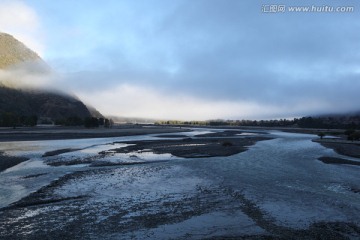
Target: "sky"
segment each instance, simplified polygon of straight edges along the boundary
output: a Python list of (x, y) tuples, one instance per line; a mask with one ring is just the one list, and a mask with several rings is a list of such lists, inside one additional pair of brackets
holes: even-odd
[[(93, 1), (0, 0), (0, 30), (13, 35), (39, 54), (51, 67), (58, 77), (51, 78), (51, 85), (73, 93), (86, 103), (92, 105), (105, 115), (159, 119), (198, 120), (219, 119), (274, 119), (333, 113), (359, 111), (360, 89), (360, 5), (359, 1), (257, 0), (115, 0)], [(292, 6), (303, 7), (334, 7), (334, 12), (319, 11), (313, 12), (290, 12)], [(353, 7), (352, 12), (336, 12), (336, 7)], [(268, 12), (274, 7), (285, 6), (285, 12)]]

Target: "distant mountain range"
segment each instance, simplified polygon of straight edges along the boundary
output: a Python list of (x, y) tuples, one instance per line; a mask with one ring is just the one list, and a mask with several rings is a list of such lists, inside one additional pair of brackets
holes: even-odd
[[(52, 121), (63, 120), (73, 117), (77, 118), (98, 117), (103, 117), (95, 108), (89, 108), (79, 99), (66, 93), (61, 93), (54, 91), (32, 88), (27, 88), (17, 85), (13, 86), (0, 81), (0, 127), (1, 125), (1, 116), (10, 116), (24, 117), (35, 116), (39, 119), (47, 119)], [(34, 70), (38, 73), (50, 71), (50, 68), (38, 55), (12, 36), (5, 33), (0, 33), (0, 75), (15, 68), (21, 68), (23, 64), (28, 68), (34, 66), (30, 71)], [(17, 81), (16, 76), (11, 77), (11, 73), (9, 77), (14, 79), (5, 79), (10, 82)]]

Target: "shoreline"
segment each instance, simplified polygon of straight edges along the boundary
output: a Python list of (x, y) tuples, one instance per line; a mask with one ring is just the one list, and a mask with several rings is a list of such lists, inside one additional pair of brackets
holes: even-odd
[[(308, 134), (315, 134), (319, 132), (323, 132), (323, 129), (271, 128), (259, 127), (205, 126), (201, 127), (197, 126), (185, 126), (173, 125), (169, 126), (159, 125), (138, 125), (126, 124), (107, 129), (108, 128), (96, 128), (90, 129), (79, 127), (64, 127), (58, 126), (44, 127), (22, 128), (13, 129), (9, 128), (0, 128), (0, 142), (33, 141), (78, 139), (122, 137), (128, 136), (169, 133), (169, 136), (154, 136), (160, 138), (154, 142), (142, 141), (131, 142), (137, 146), (120, 149), (117, 151), (142, 151), (145, 149), (152, 149), (156, 154), (169, 153), (177, 157), (192, 158), (198, 158), (220, 156), (227, 156), (242, 152), (247, 150), (246, 146), (252, 145), (259, 141), (266, 140), (266, 131), (272, 130)], [(360, 159), (360, 143), (348, 141), (342, 138), (337, 139), (327, 138), (322, 139), (313, 139), (312, 141), (318, 143), (327, 148), (333, 149), (338, 154)], [(170, 135), (174, 133), (188, 132), (193, 130), (187, 127), (199, 128), (220, 129), (224, 129), (223, 132), (198, 135), (194, 138), (186, 138), (186, 135)], [(0, 171), (3, 171), (28, 159), (22, 158), (4, 155), (0, 151)], [(265, 131), (257, 136), (233, 139), (244, 130), (246, 131), (257, 130)], [(72, 151), (64, 148), (56, 151), (48, 153), (49, 156), (58, 154), (57, 151), (64, 152)], [(168, 138), (174, 138), (178, 137), (183, 139), (173, 139), (169, 145), (169, 140), (161, 139), (165, 137)], [(327, 130), (327, 135), (331, 135), (334, 130)], [(336, 132), (341, 134), (342, 130), (336, 130)], [(202, 144), (201, 148), (198, 144)], [(231, 146), (224, 146), (227, 144)]]
[(333, 149), (338, 154), (350, 157), (352, 157), (360, 159), (360, 145), (358, 141), (356, 142), (349, 141), (341, 139), (337, 140), (330, 139), (314, 139), (313, 142), (316, 142), (327, 148)]
[(360, 166), (360, 162), (356, 161), (348, 160), (340, 158), (332, 157), (322, 157), (318, 158), (318, 160), (326, 164), (344, 164), (349, 165)]
[[(91, 129), (68, 127), (45, 127), (23, 128), (18, 128), (14, 129), (10, 128), (0, 128), (0, 142), (40, 141), (51, 140), (66, 140), (75, 139), (98, 138), (104, 138), (119, 137), (141, 135), (184, 132), (191, 131), (190, 129), (169, 127), (157, 127), (137, 125), (123, 125), (125, 126), (116, 127), (108, 129), (102, 128)], [(30, 159), (23, 157), (9, 156), (5, 153), (0, 151), (0, 172), (1, 172)], [(58, 153), (57, 152), (49, 153), (49, 155)]]
[(9, 156), (4, 154), (3, 152), (0, 152), (0, 172), (5, 171), (7, 169), (19, 164), (28, 160), (30, 159), (23, 157), (21, 157)]
[(28, 141), (55, 140), (77, 139), (96, 138), (103, 138), (118, 137), (140, 135), (171, 133), (186, 132), (192, 130), (185, 128), (180, 128), (159, 126), (137, 125), (126, 125), (117, 127), (109, 128), (93, 128), (89, 129), (80, 127), (49, 127), (43, 128), (39, 127), (29, 128), (22, 128), (12, 129), (8, 128), (4, 129), (0, 129), (0, 142)]
[(130, 145), (126, 147), (119, 148), (109, 151), (99, 152), (105, 155), (115, 152), (118, 153), (125, 153), (129, 154), (137, 152), (151, 151), (156, 154), (170, 154), (177, 157), (186, 158), (204, 158), (225, 156), (231, 156), (248, 150), (248, 147), (254, 145), (257, 141), (269, 140), (273, 138), (267, 137), (256, 137), (234, 138), (222, 138), (215, 137), (211, 138), (186, 138), (178, 140), (162, 140), (134, 141), (122, 142)]
[[(346, 157), (350, 157), (355, 158), (360, 160), (360, 145), (358, 141), (356, 142), (346, 140), (342, 139), (314, 139), (313, 142), (316, 142), (320, 144), (324, 147), (331, 149), (337, 153)], [(318, 160), (326, 164), (340, 165), (343, 164), (345, 165), (360, 166), (360, 161), (349, 160), (342, 157), (337, 157), (323, 156), (318, 158)]]
[(279, 131), (303, 134), (312, 134), (316, 135), (320, 132), (323, 132), (328, 135), (340, 135), (345, 130), (339, 129), (316, 129), (300, 128), (278, 127), (262, 127), (256, 126), (252, 127), (248, 126), (204, 126), (182, 125), (160, 125), (138, 124), (126, 124), (124, 125), (119, 125), (112, 128), (93, 128), (75, 127), (53, 126), (22, 127), (14, 129), (12, 128), (0, 128), (0, 142), (27, 141), (56, 140), (73, 139), (96, 138), (119, 137), (125, 136), (144, 135), (151, 134), (174, 133), (192, 131), (192, 128), (209, 129), (222, 129), (232, 131), (252, 131), (250, 130), (259, 131)]

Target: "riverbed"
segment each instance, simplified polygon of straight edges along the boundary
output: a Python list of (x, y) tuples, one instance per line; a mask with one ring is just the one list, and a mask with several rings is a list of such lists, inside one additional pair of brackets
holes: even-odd
[[(277, 131), (242, 131), (229, 138), (267, 137), (248, 145), (244, 151), (228, 156), (179, 157), (165, 151), (156, 154), (152, 149), (138, 149), (128, 152), (119, 151), (142, 141), (163, 141), (168, 142), (184, 140), (183, 145), (206, 144), (210, 139), (201, 144), (200, 138), (213, 139), (209, 134), (225, 132), (221, 129), (195, 129), (191, 132), (173, 133), (169, 136), (147, 135), (108, 138), (13, 142), (2, 142), (0, 150), (10, 156), (25, 157), (29, 159), (0, 173), (0, 239), (53, 239), (58, 237), (64, 239), (218, 239), (226, 238), (261, 239), (265, 238), (320, 239), (358, 239), (360, 234), (360, 167), (346, 164), (325, 164), (317, 159), (324, 157), (339, 157), (353, 161), (360, 159), (340, 155), (312, 140), (318, 136), (308, 134), (288, 133)], [(218, 141), (225, 148), (230, 146)]]

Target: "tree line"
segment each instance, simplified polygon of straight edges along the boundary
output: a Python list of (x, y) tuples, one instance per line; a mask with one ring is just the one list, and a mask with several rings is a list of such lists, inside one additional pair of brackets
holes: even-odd
[(34, 126), (37, 124), (38, 118), (36, 115), (26, 116), (22, 115), (18, 115), (14, 113), (10, 112), (5, 112), (1, 114), (0, 115), (0, 127), (7, 127), (26, 126)]
[(184, 125), (207, 126), (248, 126), (271, 127), (289, 127), (312, 128), (335, 129), (360, 129), (360, 116), (354, 116), (352, 117), (304, 117), (291, 119), (267, 120), (220, 120), (198, 121), (179, 121), (175, 120), (161, 121), (156, 122), (155, 124), (172, 125)]
[(20, 115), (10, 112), (4, 112), (0, 114), (0, 127), (32, 127), (38, 124), (52, 124), (64, 126), (83, 126), (87, 128), (96, 128), (101, 126), (107, 128), (113, 127), (113, 122), (111, 119), (90, 117), (82, 118), (75, 116), (70, 117), (62, 119), (57, 119), (54, 121), (48, 118), (39, 118), (35, 115), (28, 116)]
[(112, 127), (114, 123), (113, 122), (111, 119), (103, 118), (90, 117), (82, 118), (75, 116), (71, 117), (69, 117), (65, 119), (59, 119), (55, 121), (56, 126), (57, 125), (70, 126), (84, 126), (87, 128), (96, 128), (102, 126), (106, 128), (108, 128)]

